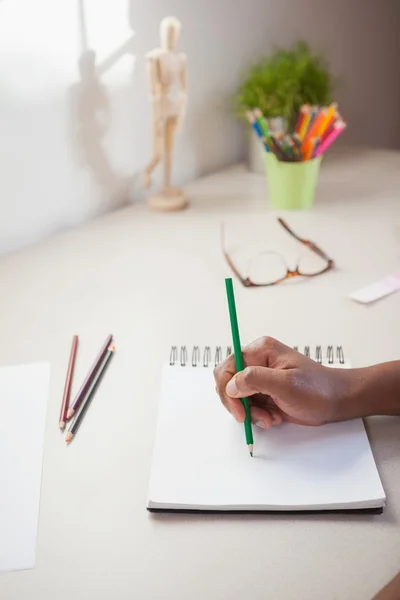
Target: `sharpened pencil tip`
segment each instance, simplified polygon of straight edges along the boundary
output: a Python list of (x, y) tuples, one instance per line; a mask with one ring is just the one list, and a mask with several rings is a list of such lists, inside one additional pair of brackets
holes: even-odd
[(62, 430), (64, 430), (65, 426), (65, 422), (64, 421), (60, 421), (59, 424), (59, 428)]
[(250, 456), (253, 457), (253, 452), (250, 452)]

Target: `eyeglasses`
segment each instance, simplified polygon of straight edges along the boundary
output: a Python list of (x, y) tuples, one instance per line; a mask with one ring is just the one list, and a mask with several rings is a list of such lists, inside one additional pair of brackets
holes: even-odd
[(250, 261), (248, 268), (250, 272), (245, 277), (241, 275), (225, 248), (224, 228), (221, 224), (221, 239), (222, 251), (229, 266), (235, 275), (245, 287), (257, 287), (274, 285), (297, 276), (308, 277), (314, 277), (322, 274), (334, 268), (335, 264), (333, 260), (313, 242), (302, 238), (295, 234), (283, 219), (278, 218), (278, 222), (287, 232), (307, 249), (308, 256), (304, 257), (299, 260), (295, 270), (290, 270), (283, 258), (279, 253), (269, 251), (260, 253)]

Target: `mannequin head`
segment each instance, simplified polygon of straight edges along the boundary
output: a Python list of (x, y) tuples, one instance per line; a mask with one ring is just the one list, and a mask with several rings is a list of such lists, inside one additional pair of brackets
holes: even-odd
[(160, 31), (161, 45), (163, 49), (169, 51), (173, 51), (176, 49), (180, 34), (181, 28), (181, 23), (177, 18), (173, 17), (167, 17), (162, 20), (160, 26)]

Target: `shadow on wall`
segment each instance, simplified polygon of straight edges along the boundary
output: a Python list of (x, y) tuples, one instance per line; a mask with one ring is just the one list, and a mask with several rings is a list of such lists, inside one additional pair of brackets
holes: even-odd
[(111, 200), (113, 204), (119, 205), (129, 201), (133, 175), (124, 175), (115, 167), (106, 146), (106, 135), (110, 128), (112, 121), (110, 98), (107, 86), (101, 81), (101, 77), (113, 67), (126, 54), (131, 55), (134, 64), (133, 48), (134, 32), (131, 37), (100, 63), (97, 63), (95, 50), (89, 47), (85, 6), (85, 0), (79, 0), (79, 24), (81, 53), (78, 60), (79, 80), (68, 89), (68, 131), (71, 141), (71, 149), (75, 163), (80, 167), (89, 171), (94, 181), (99, 187)]

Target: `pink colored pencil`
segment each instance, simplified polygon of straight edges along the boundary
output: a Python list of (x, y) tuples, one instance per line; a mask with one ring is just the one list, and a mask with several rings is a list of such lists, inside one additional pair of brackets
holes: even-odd
[(107, 353), (109, 344), (112, 342), (113, 336), (110, 334), (107, 338), (90, 370), (77, 394), (75, 398), (72, 406), (68, 409), (67, 416), (67, 420), (71, 419), (80, 406), (86, 395), (88, 390), (91, 386), (92, 382), (96, 375)]
[(71, 349), (70, 356), (66, 378), (62, 402), (59, 419), (59, 426), (62, 431), (65, 427), (67, 419), (67, 412), (69, 408), (69, 402), (73, 376), (74, 371), (75, 361), (78, 344), (78, 336), (74, 334)]
[(331, 134), (334, 129), (336, 122), (336, 121), (329, 126), (321, 137), (321, 141), (323, 141)]
[(314, 156), (318, 156), (325, 153), (326, 151), (332, 144), (341, 133), (345, 129), (346, 125), (343, 121), (336, 123), (331, 133), (322, 141), (317, 150)]

